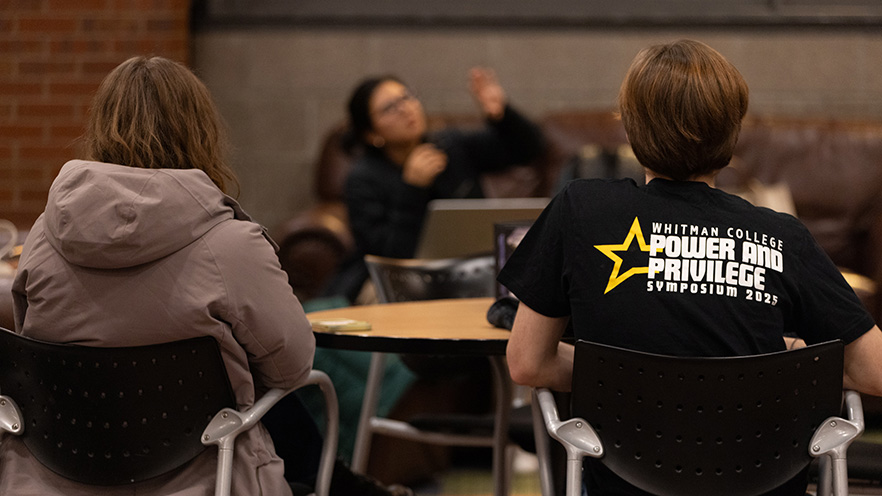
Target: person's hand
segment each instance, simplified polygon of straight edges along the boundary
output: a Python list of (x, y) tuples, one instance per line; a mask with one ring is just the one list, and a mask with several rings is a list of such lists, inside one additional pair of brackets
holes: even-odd
[(796, 338), (785, 336), (784, 339), (786, 348), (789, 350), (792, 349), (796, 349), (806, 347), (807, 345), (803, 339)]
[(469, 77), (470, 77), (469, 88), (472, 94), (485, 116), (492, 120), (498, 120), (502, 119), (507, 101), (506, 93), (499, 83), (493, 70), (484, 68), (477, 67), (470, 70)]
[(439, 174), (444, 171), (447, 165), (447, 155), (441, 150), (431, 143), (426, 143), (417, 146), (408, 157), (403, 166), (402, 177), (404, 182), (413, 186), (423, 188), (430, 186)]

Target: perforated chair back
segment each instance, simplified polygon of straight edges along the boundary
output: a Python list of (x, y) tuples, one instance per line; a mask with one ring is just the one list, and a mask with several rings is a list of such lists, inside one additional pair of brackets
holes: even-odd
[(438, 259), (398, 259), (368, 255), (365, 259), (371, 278), (375, 285), (378, 298), (382, 303), (451, 298), (463, 298), (493, 296), (495, 289), (496, 266), (493, 255), (473, 257)]
[(224, 407), (236, 407), (217, 342), (210, 336), (148, 346), (108, 348), (41, 342), (0, 328), (0, 393), (14, 399), (21, 411), (24, 421), (23, 441), (35, 458), (52, 471), (71, 480), (91, 485), (118, 485), (142, 481), (171, 471), (190, 461), (206, 449), (199, 438), (212, 417)]
[(779, 486), (794, 477), (810, 463), (809, 444), (815, 431), (824, 420), (840, 413), (842, 397), (843, 344), (837, 341), (790, 351), (753, 356), (724, 358), (685, 358), (655, 355), (580, 341), (576, 345), (573, 385), (572, 416), (584, 418), (599, 434), (605, 453), (601, 460), (612, 471), (633, 485), (657, 495), (708, 494), (745, 495), (762, 493)]

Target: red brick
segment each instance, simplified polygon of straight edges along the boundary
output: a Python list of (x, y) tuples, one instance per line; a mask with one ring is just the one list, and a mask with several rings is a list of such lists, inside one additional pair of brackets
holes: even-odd
[(110, 62), (84, 62), (82, 65), (84, 75), (99, 75), (104, 76), (112, 70), (124, 60), (120, 59), (121, 60)]
[(42, 85), (37, 83), (7, 82), (0, 81), (0, 95), (7, 97), (15, 97), (28, 95), (29, 96), (40, 95), (42, 92)]
[(147, 31), (151, 33), (172, 32), (186, 32), (188, 28), (187, 19), (181, 18), (164, 18), (160, 19), (148, 19), (146, 22)]
[(95, 53), (100, 53), (110, 51), (113, 44), (111, 40), (90, 38), (91, 39), (81, 39), (49, 40), (49, 52), (53, 54), (72, 54)]
[(54, 96), (62, 95), (65, 96), (78, 96), (91, 97), (96, 91), (99, 85), (97, 82), (53, 82), (49, 84), (49, 93)]
[[(0, 40), (0, 53), (7, 53), (16, 55), (40, 53), (44, 52), (45, 42), (38, 40), (32, 40), (7, 39), (3, 40)], [(0, 30), (2, 30), (2, 22), (0, 22)]]
[(54, 12), (58, 11), (71, 10), (79, 12), (83, 12), (93, 10), (103, 10), (107, 8), (109, 3), (113, 3), (106, 0), (48, 0), (47, 10)]
[(45, 205), (48, 195), (49, 186), (48, 185), (44, 188), (22, 189), (18, 191), (18, 197), (23, 207), (29, 208), (37, 210), (41, 210)]
[(64, 74), (72, 74), (75, 70), (76, 65), (72, 62), (38, 61), (40, 62), (23, 61), (18, 64), (19, 71), (23, 75), (41, 75)]
[(14, 11), (18, 12), (27, 11), (40, 11), (42, 8), (43, 0), (0, 0), (0, 10), (9, 12)]
[(84, 32), (90, 35), (97, 33), (118, 33), (131, 34), (141, 31), (141, 24), (139, 20), (131, 18), (126, 19), (120, 18), (90, 18), (83, 19), (80, 23)]
[(40, 138), (43, 134), (43, 127), (33, 125), (29, 126), (25, 125), (0, 125), (0, 139), (11, 139), (34, 138)]
[(178, 52), (183, 52), (187, 45), (187, 38), (183, 36), (179, 37), (161, 37), (143, 38), (124, 40), (117, 40), (115, 43), (115, 49), (118, 53), (133, 54), (156, 54), (168, 57), (172, 54)]
[(120, 9), (144, 11), (154, 11), (164, 9), (179, 11), (189, 9), (190, 0), (114, 0), (113, 5)]
[(17, 22), (19, 30), (24, 33), (75, 33), (79, 24), (78, 20), (71, 18), (56, 18), (34, 17), (21, 17)]
[(18, 111), (19, 117), (73, 117), (75, 114), (75, 106), (68, 104), (24, 104), (19, 106)]
[(6, 174), (10, 179), (26, 185), (40, 185), (45, 175), (44, 172), (45, 167), (41, 165), (39, 166), (27, 167), (19, 166), (8, 169)]
[(17, 225), (21, 229), (29, 229), (34, 223), (39, 214), (42, 213), (42, 207), (38, 210), (24, 210), (19, 208), (11, 209), (5, 212), (3, 216)]
[(130, 54), (147, 54), (154, 53), (156, 40), (139, 38), (139, 39), (116, 40), (114, 43), (114, 49), (117, 53)]
[(13, 76), (17, 75), (17, 62), (7, 59), (0, 57), (0, 74), (8, 76)]
[(189, 53), (188, 46), (188, 38), (184, 36), (179, 37), (176, 36), (172, 37), (167, 37), (157, 41), (157, 45), (162, 53), (169, 54), (168, 57), (172, 57), (171, 54), (176, 53), (177, 59), (186, 59), (186, 54)]
[(23, 160), (27, 160), (62, 161), (71, 158), (71, 151), (56, 147), (22, 147), (19, 151), (19, 155)]
[(59, 125), (50, 127), (50, 138), (54, 140), (61, 140), (68, 142), (71, 140), (75, 140), (82, 136), (85, 130), (84, 125)]

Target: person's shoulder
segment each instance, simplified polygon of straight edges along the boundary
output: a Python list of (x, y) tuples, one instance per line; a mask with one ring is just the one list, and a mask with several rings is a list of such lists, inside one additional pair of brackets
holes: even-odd
[(806, 238), (814, 238), (806, 225), (798, 218), (788, 213), (780, 212), (774, 210), (770, 208), (760, 206), (754, 208), (764, 216), (769, 223), (789, 231), (798, 236)]
[(622, 179), (584, 178), (571, 180), (563, 186), (553, 199), (554, 209), (565, 215), (593, 215), (598, 211), (598, 207), (602, 207), (605, 212), (635, 204), (631, 199), (641, 191), (640, 187), (630, 178)]
[(231, 257), (252, 256), (255, 251), (262, 251), (266, 248), (273, 252), (273, 245), (265, 236), (265, 230), (258, 224), (252, 221), (230, 218), (220, 222), (202, 236), (202, 240), (216, 257)]
[(634, 180), (629, 178), (619, 179), (591, 178), (583, 178), (569, 181), (560, 193), (568, 195), (601, 195), (605, 196), (612, 195), (617, 195), (640, 192), (640, 188)]
[(736, 211), (740, 210), (746, 212), (756, 219), (761, 219), (776, 225), (808, 233), (808, 229), (805, 226), (798, 218), (791, 214), (786, 212), (781, 212), (768, 207), (752, 203), (743, 197), (717, 188), (713, 188), (714, 192), (727, 203), (726, 209)]

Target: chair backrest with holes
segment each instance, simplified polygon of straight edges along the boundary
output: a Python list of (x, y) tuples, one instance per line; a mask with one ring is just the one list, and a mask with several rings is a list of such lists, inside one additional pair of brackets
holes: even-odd
[(840, 413), (842, 393), (843, 344), (837, 341), (795, 350), (754, 356), (722, 358), (687, 358), (656, 355), (580, 341), (576, 345), (573, 385), (573, 416), (587, 420), (600, 436), (605, 452), (602, 463), (630, 484), (657, 495), (706, 494), (748, 495), (759, 494), (782, 485), (808, 466), (811, 460), (808, 444), (816, 428), (827, 418)]
[(368, 255), (364, 258), (376, 288), (379, 301), (383, 303), (434, 299), (494, 296), (496, 271), (495, 259), (492, 255), (472, 257), (439, 259), (397, 259)]
[(0, 393), (11, 397), (21, 409), (24, 419), (23, 441), (35, 458), (55, 473), (81, 483), (97, 485), (117, 485), (142, 481), (171, 471), (185, 464), (207, 448), (199, 441), (202, 432), (213, 416), (222, 408), (236, 406), (217, 342), (209, 336), (147, 346), (106, 348), (42, 342), (0, 328)]

